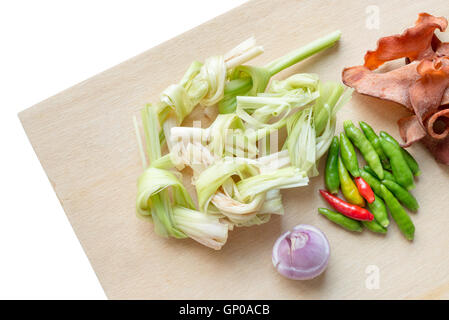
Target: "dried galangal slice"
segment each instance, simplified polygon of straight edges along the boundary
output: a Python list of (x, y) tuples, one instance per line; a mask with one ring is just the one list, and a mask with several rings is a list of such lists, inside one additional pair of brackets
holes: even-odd
[[(376, 50), (366, 52), (364, 65), (352, 67), (344, 69), (342, 74), (343, 82), (360, 93), (399, 103), (406, 107), (413, 114), (398, 121), (401, 136), (404, 141), (404, 146), (408, 146), (415, 142), (424, 138), (423, 142), (435, 156), (438, 161), (449, 164), (449, 150), (441, 152), (441, 148), (449, 148), (449, 142), (446, 138), (449, 134), (449, 110), (443, 106), (449, 103), (449, 43), (442, 43), (434, 33), (436, 30), (445, 31), (448, 25), (447, 20), (443, 17), (436, 17), (426, 13), (421, 13), (414, 26), (405, 30), (402, 34), (381, 38), (378, 42)], [(405, 58), (405, 65), (387, 72), (373, 71), (386, 62), (401, 58)], [(436, 143), (432, 140), (445, 140)]]

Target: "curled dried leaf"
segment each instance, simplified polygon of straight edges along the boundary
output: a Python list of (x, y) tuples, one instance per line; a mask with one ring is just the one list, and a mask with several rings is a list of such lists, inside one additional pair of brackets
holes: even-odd
[(376, 73), (363, 66), (357, 66), (344, 69), (342, 74), (343, 82), (348, 86), (353, 88), (359, 93), (395, 102), (403, 105), (413, 111), (410, 101), (409, 92), (409, 87), (419, 79), (419, 75), (416, 70), (416, 63), (411, 63), (400, 68), (384, 73)]
[[(437, 17), (421, 12), (414, 26), (405, 30), (402, 34), (381, 38), (378, 42), (376, 50), (366, 52), (364, 65), (344, 69), (342, 74), (343, 82), (360, 93), (396, 102), (404, 106), (414, 114), (398, 121), (400, 133), (406, 147), (417, 141), (422, 140), (438, 161), (449, 164), (449, 150), (440, 150), (444, 148), (449, 149), (449, 141), (446, 141), (449, 134), (449, 109), (445, 108), (442, 111), (442, 106), (449, 103), (449, 43), (442, 43), (435, 34), (435, 30), (445, 31), (449, 22), (443, 17)], [(387, 72), (373, 72), (385, 62), (405, 57), (406, 65)]]
[(400, 35), (395, 35), (382, 38), (379, 40), (376, 50), (367, 52), (365, 56), (365, 61), (364, 66), (371, 70), (376, 69), (385, 62), (401, 58), (408, 58), (410, 61), (419, 60), (433, 55), (432, 42), (435, 30), (445, 31), (448, 23), (444, 17), (435, 17), (426, 13), (420, 13), (418, 18), (413, 27), (407, 29)]
[(431, 60), (423, 60), (415, 67), (420, 77), (410, 88), (410, 101), (414, 111), (421, 123), (436, 111), (440, 105), (444, 94), (449, 85), (449, 61), (448, 57), (438, 57)]
[(400, 135), (404, 142), (403, 147), (407, 147), (417, 141), (421, 140), (426, 134), (426, 132), (421, 124), (418, 119), (416, 115), (411, 115), (413, 116), (406, 117), (399, 120), (398, 119), (398, 123)]
[(427, 130), (430, 136), (435, 139), (442, 139), (446, 138), (449, 134), (449, 109), (445, 109), (435, 113), (428, 119), (427, 124)]

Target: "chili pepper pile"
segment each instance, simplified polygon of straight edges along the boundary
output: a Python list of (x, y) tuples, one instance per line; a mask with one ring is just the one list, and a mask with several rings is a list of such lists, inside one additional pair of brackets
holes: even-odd
[[(417, 200), (409, 191), (415, 187), (414, 178), (421, 173), (418, 163), (408, 151), (402, 148), (396, 140), (386, 132), (381, 131), (379, 135), (365, 122), (359, 122), (361, 130), (354, 125), (349, 119), (343, 122), (344, 131), (340, 135), (340, 139), (335, 136), (329, 149), (325, 171), (325, 180), (326, 190), (320, 190), (321, 195), (336, 211), (323, 208), (318, 209), (319, 213), (331, 221), (351, 231), (361, 232), (364, 227), (373, 232), (385, 234), (389, 225), (388, 210), (406, 239), (413, 240), (415, 229), (414, 225), (404, 207), (411, 211), (416, 212), (419, 207)], [(355, 148), (359, 150), (367, 164), (360, 168)], [(340, 189), (345, 200), (337, 196)], [(364, 209), (366, 200), (368, 209)]]

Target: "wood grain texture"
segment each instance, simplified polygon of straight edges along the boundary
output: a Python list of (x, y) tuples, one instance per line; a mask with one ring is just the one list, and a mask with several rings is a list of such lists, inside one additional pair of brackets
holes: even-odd
[[(314, 178), (309, 186), (283, 192), (286, 210), (285, 217), (275, 217), (267, 224), (257, 227), (241, 228), (232, 232), (223, 250), (216, 252), (189, 240), (162, 239), (155, 235), (150, 224), (135, 217), (136, 178), (142, 172), (131, 117), (147, 102), (154, 101), (166, 86), (178, 81), (191, 61), (222, 53), (253, 34), (266, 52), (255, 60), (254, 65), (267, 62), (335, 29), (342, 29), (343, 36), (339, 45), (283, 72), (280, 77), (299, 72), (317, 72), (324, 80), (339, 80), (342, 67), (361, 64), (365, 50), (375, 47), (376, 40), (381, 36), (400, 32), (415, 21), (418, 13), (423, 11), (449, 17), (449, 8), (445, 0), (413, 1), (379, 1), (380, 30), (366, 29), (366, 8), (375, 1), (356, 0), (286, 1), (261, 0), (250, 2), (44, 101), (24, 111), (19, 115), (27, 134), (92, 265), (108, 297), (113, 299), (158, 298), (179, 299), (312, 299), (423, 298), (449, 298), (449, 216), (447, 205), (449, 186), (449, 169), (436, 163), (421, 145), (412, 146), (411, 151), (421, 164), (423, 173), (414, 191), (422, 207), (412, 218), (416, 225), (416, 240), (411, 244), (402, 237), (394, 223), (385, 237), (366, 232), (352, 235), (317, 215), (316, 208), (324, 205), (317, 192), (323, 185), (322, 177)], [(279, 234), (299, 223), (313, 224), (325, 231), (331, 244), (331, 257), (328, 270), (316, 280), (299, 282), (286, 280), (276, 273), (271, 262), (271, 247)], [(355, 94), (353, 99), (339, 114), (339, 119), (366, 120), (379, 130), (386, 130), (397, 136), (396, 120), (406, 113), (400, 106)], [(366, 288), (366, 268), (370, 265), (379, 266), (381, 288), (372, 290)]]

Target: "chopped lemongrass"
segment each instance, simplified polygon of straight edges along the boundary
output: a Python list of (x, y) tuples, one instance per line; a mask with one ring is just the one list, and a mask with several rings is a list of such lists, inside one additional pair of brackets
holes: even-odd
[(294, 114), (287, 119), (287, 130), (288, 136), (284, 145), (289, 151), (292, 165), (308, 173), (309, 177), (318, 175), (317, 164), (318, 160), (322, 157), (329, 147), (335, 132), (336, 120), (336, 112), (351, 99), (352, 90), (348, 90), (344, 91), (344, 87), (337, 83), (329, 82), (319, 85), (319, 91), (320, 95), (314, 105)]
[(173, 208), (174, 217), (177, 223), (178, 228), (191, 238), (200, 243), (216, 250), (220, 250), (227, 240), (228, 234), (228, 225), (221, 223), (218, 218), (212, 215), (207, 215), (201, 212), (187, 208), (177, 206)]
[(165, 137), (170, 150), (171, 148), (169, 141), (170, 129), (176, 125), (180, 125), (187, 115), (189, 115), (198, 104), (205, 106), (211, 106), (216, 104), (223, 99), (225, 89), (227, 73), (229, 70), (237, 68), (242, 64), (257, 56), (263, 52), (263, 48), (255, 45), (255, 41), (252, 37), (222, 56), (214, 56), (207, 58), (203, 64), (197, 61), (192, 63), (180, 82), (180, 83), (171, 85), (162, 92), (157, 109), (163, 124)]
[[(250, 171), (250, 165), (240, 161), (229, 160), (231, 161), (224, 161), (218, 162), (209, 167), (200, 174), (195, 184), (197, 193), (198, 203), (200, 210), (204, 212), (207, 212), (209, 204), (213, 196), (217, 191), (230, 177), (235, 175), (244, 178), (243, 171)], [(256, 171), (256, 168), (252, 169)]]
[(335, 31), (304, 46), (295, 50), (284, 56), (271, 62), (263, 67), (251, 67), (251, 69), (241, 70), (242, 72), (235, 74), (231, 81), (226, 84), (224, 91), (224, 97), (219, 106), (220, 113), (230, 113), (235, 111), (236, 107), (236, 96), (241, 95), (254, 95), (265, 90), (267, 84), (270, 78), (281, 71), (319, 52), (332, 46), (340, 39), (341, 31)]
[[(280, 71), (334, 44), (340, 38), (340, 32), (334, 32), (286, 55), (262, 67), (242, 65), (263, 52), (263, 47), (257, 46), (254, 38), (250, 38), (223, 55), (212, 56), (201, 62), (193, 61), (179, 83), (168, 86), (162, 93), (158, 103), (145, 106), (141, 113), (144, 142), (142, 141), (137, 120), (133, 118), (141, 160), (145, 169), (138, 181), (137, 192), (137, 215), (152, 221), (156, 234), (178, 238), (189, 238), (218, 251), (228, 239), (228, 231), (237, 226), (250, 226), (268, 222), (272, 214), (284, 215), (280, 190), (308, 185), (309, 177), (317, 174), (317, 162), (328, 148), (335, 131), (336, 113), (340, 107), (350, 99), (351, 92), (338, 83), (321, 83), (316, 74), (295, 74), (284, 80), (273, 80), (267, 89), (271, 77)], [(199, 105), (206, 107), (206, 115), (214, 122), (207, 128), (202, 128), (194, 123), (194, 127), (182, 127), (183, 120)], [(198, 207), (193, 201), (191, 196), (181, 181), (181, 171), (186, 167), (192, 168), (193, 174), (191, 182), (195, 188)], [(288, 131), (282, 151), (277, 150), (278, 130)], [(161, 145), (167, 143), (168, 153), (163, 154)], [(230, 114), (218, 114), (214, 107), (218, 104), (220, 113)]]
[[(217, 243), (226, 241), (227, 235), (227, 225), (221, 223), (216, 219), (212, 219), (204, 213), (195, 211), (195, 206), (189, 194), (174, 172), (164, 169), (172, 164), (169, 156), (162, 157), (158, 130), (159, 126), (155, 108), (146, 105), (142, 112), (143, 126), (147, 142), (147, 150), (150, 161), (150, 167), (145, 170), (138, 180), (137, 203), (137, 211), (140, 216), (151, 216), (155, 229), (156, 233), (162, 236), (171, 236), (177, 238), (184, 238), (188, 235), (198, 241), (204, 244), (209, 244), (211, 247), (219, 249), (221, 247)], [(185, 219), (181, 213), (187, 210), (196, 214), (192, 219)], [(221, 228), (226, 230), (225, 236), (216, 236), (216, 230)], [(203, 228), (205, 222), (209, 223), (211, 227)]]
[(244, 201), (258, 194), (277, 189), (290, 188), (308, 185), (308, 179), (305, 173), (294, 167), (288, 167), (286, 168), (282, 168), (270, 173), (263, 173), (241, 180), (236, 184), (240, 194), (241, 199)]
[(340, 39), (341, 35), (341, 31), (337, 30), (325, 36), (315, 40), (304, 46), (295, 50), (284, 56), (272, 62), (265, 66), (269, 71), (272, 76), (285, 69), (315, 54), (319, 52), (332, 46), (336, 42)]
[(255, 38), (251, 37), (243, 42), (233, 49), (224, 55), (226, 66), (228, 70), (236, 67), (245, 63), (259, 55), (263, 53), (264, 51), (262, 46), (257, 46)]
[[(267, 93), (260, 93), (256, 96), (237, 96), (237, 103), (236, 114), (244, 121), (253, 128), (274, 127), (278, 125), (294, 110), (298, 108), (303, 108), (315, 100), (319, 97), (318, 86), (318, 76), (313, 74), (297, 74), (281, 81), (275, 80), (270, 86)], [(271, 121), (275, 118), (275, 122)]]

